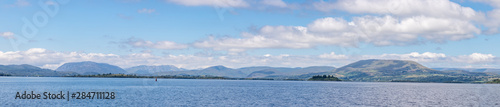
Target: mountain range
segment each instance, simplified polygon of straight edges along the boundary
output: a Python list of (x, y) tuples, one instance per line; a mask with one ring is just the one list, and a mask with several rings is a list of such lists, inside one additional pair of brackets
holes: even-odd
[(126, 73), (137, 74), (152, 74), (160, 72), (175, 71), (185, 71), (186, 69), (175, 67), (177, 66), (169, 65), (163, 65), (155, 66), (139, 65), (141, 66), (137, 66), (125, 69), (128, 72)]
[(261, 66), (253, 67), (247, 67), (236, 69), (228, 68), (224, 66), (220, 65), (218, 66), (214, 66), (199, 70), (178, 71), (170, 72), (160, 72), (155, 74), (160, 75), (203, 75), (220, 76), (238, 78), (275, 78), (286, 77), (295, 75), (299, 75), (311, 73), (324, 72), (330, 71), (336, 68), (332, 67), (326, 66), (316, 66), (303, 68), (297, 67), (299, 68), (274, 67)]
[(22, 65), (0, 65), (0, 74), (4, 75), (21, 76), (68, 76), (75, 75), (78, 73), (72, 72), (59, 72), (48, 69), (43, 69), (35, 66), (24, 64)]
[(500, 74), (500, 69), (488, 68), (431, 68), (433, 69), (443, 71), (459, 70), (467, 71), (472, 72), (484, 72), (491, 73)]
[(237, 68), (229, 68), (221, 65), (195, 70), (189, 70), (170, 65), (166, 65), (150, 66), (144, 65), (127, 68), (125, 70), (117, 66), (104, 63), (88, 62), (90, 61), (80, 62), (73, 62), (64, 64), (54, 71), (49, 69), (43, 69), (29, 65), (0, 65), (0, 75), (27, 76), (57, 76), (74, 75), (78, 74), (82, 75), (99, 74), (106, 74), (110, 73), (115, 74), (132, 74), (150, 76), (168, 75), (199, 76), (207, 75), (212, 76), (219, 76), (233, 78), (262, 78), (285, 79), (308, 79), (315, 75), (333, 75), (343, 80), (352, 81), (417, 81), (440, 82), (472, 82), (483, 81), (493, 77), (498, 77), (497, 72), (490, 72), (498, 70), (494, 69), (470, 69), (448, 68), (441, 68), (431, 69), (413, 61), (401, 60), (387, 60), (372, 59), (368, 60), (362, 60), (337, 68), (329, 66), (314, 66), (301, 68), (301, 67), (292, 68), (284, 67), (275, 67), (261, 66)]

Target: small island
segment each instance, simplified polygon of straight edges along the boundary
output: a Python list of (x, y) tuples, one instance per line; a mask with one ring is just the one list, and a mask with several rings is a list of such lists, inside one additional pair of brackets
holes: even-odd
[(311, 77), (313, 78), (308, 79), (308, 81), (343, 81), (339, 79), (340, 78), (335, 77), (332, 75), (317, 75), (315, 76)]

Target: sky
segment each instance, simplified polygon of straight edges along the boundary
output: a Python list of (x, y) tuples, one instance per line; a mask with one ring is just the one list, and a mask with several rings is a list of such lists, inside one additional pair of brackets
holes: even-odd
[(377, 59), (411, 60), (432, 68), (500, 68), (500, 49), (496, 46), (500, 46), (500, 0), (329, 0), (172, 0), (1, 0), (0, 6), (0, 65), (27, 64), (49, 69), (55, 69), (65, 63), (71, 62), (90, 61), (112, 64), (124, 68), (142, 65), (172, 65), (183, 68), (196, 69), (219, 65), (235, 68), (254, 66), (293, 67), (324, 66), (340, 67), (359, 60)]

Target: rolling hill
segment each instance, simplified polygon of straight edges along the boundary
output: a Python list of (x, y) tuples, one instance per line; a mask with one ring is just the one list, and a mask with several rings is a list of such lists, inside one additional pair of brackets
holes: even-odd
[(500, 69), (488, 68), (432, 68), (434, 69), (444, 71), (460, 70), (471, 72), (476, 72), (491, 73), (500, 74)]
[(385, 60), (372, 59), (368, 60), (361, 60), (347, 65), (329, 72), (322, 74), (331, 74), (344, 80), (359, 81), (416, 81), (439, 82), (457, 82), (459, 81), (464, 82), (483, 81), (482, 77), (491, 75), (486, 73), (473, 72), (463, 71), (441, 71), (432, 69), (424, 66), (418, 63), (413, 61), (401, 60)]
[(77, 74), (78, 73), (70, 72), (58, 72), (48, 69), (43, 69), (35, 66), (24, 64), (22, 65), (0, 65), (0, 74), (6, 75), (17, 76), (68, 76)]
[(327, 66), (310, 66), (312, 67), (298, 68), (272, 68), (272, 67), (267, 69), (259, 70), (254, 71), (246, 76), (249, 78), (278, 78), (282, 79), (285, 78), (285, 79), (300, 75), (313, 73), (317, 73), (330, 71), (335, 69), (335, 67)]
[(169, 65), (165, 65), (153, 66), (139, 65), (141, 66), (137, 66), (125, 69), (128, 72), (126, 73), (137, 74), (152, 74), (160, 72), (177, 71), (182, 71), (186, 70), (186, 69), (175, 67), (177, 66)]
[(76, 62), (66, 63), (56, 69), (56, 71), (65, 72), (74, 72), (85, 75), (92, 74), (105, 74), (110, 73), (115, 74), (122, 73), (126, 73), (126, 71), (119, 67), (114, 65), (112, 65), (105, 63), (99, 63), (87, 61), (83, 62)]
[(156, 75), (190, 75), (194, 76), (205, 75), (215, 76), (232, 77), (242, 77), (246, 76), (245, 74), (240, 71), (239, 71), (236, 69), (228, 68), (224, 66), (220, 65), (216, 66), (214, 66), (199, 70), (180, 71), (162, 72), (156, 73)]

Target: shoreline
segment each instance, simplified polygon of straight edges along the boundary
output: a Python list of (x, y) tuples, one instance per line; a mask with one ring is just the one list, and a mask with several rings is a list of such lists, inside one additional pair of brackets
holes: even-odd
[[(408, 81), (346, 81), (342, 80), (344, 81), (315, 81), (316, 82), (339, 82), (346, 83), (350, 82), (357, 83), (366, 83), (364, 82), (371, 83), (437, 83), (456, 84), (499, 84), (497, 83), (477, 82), (430, 82), (420, 81), (416, 82)], [(282, 79), (262, 78), (226, 78), (228, 77), (222, 78), (164, 78), (158, 77), (158, 79), (187, 79), (206, 80), (256, 80), (275, 81), (313, 81), (315, 80), (304, 80), (286, 79)], [(94, 77), (76, 76), (38, 76), (41, 77), (60, 77), (79, 78), (143, 78), (154, 79), (156, 78), (151, 76), (149, 77)], [(32, 77), (37, 77), (35, 76), (0, 76), (1, 77), (27, 77), (31, 78)]]

